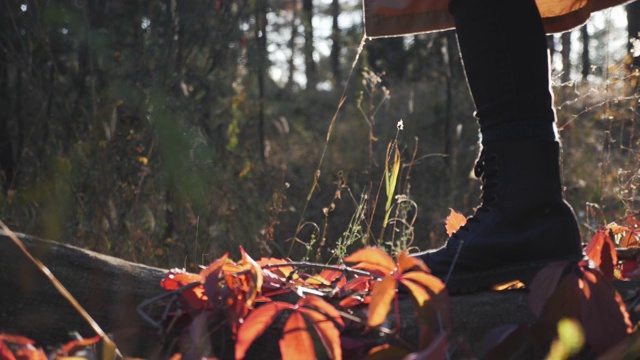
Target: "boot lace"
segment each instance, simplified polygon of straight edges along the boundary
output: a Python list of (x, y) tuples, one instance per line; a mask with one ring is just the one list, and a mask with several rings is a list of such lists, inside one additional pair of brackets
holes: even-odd
[(487, 152), (486, 149), (482, 149), (479, 157), (474, 167), (474, 175), (481, 180), (482, 195), (481, 196), (482, 202), (481, 206), (477, 209), (475, 214), (468, 219), (466, 224), (461, 227), (453, 236), (457, 237), (457, 235), (462, 231), (466, 232), (470, 231), (470, 225), (479, 223), (481, 220), (478, 215), (481, 213), (486, 213), (490, 211), (492, 205), (496, 200), (495, 190), (498, 184), (496, 177), (498, 173), (498, 168), (494, 165), (497, 157), (494, 153)]

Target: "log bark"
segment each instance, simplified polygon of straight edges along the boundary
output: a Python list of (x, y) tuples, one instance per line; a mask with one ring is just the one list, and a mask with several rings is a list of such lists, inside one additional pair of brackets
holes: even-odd
[[(166, 270), (129, 262), (75, 247), (24, 235), (17, 234), (32, 254), (43, 262), (106, 332), (113, 333), (120, 350), (131, 355), (147, 355), (157, 341), (153, 330), (147, 327), (136, 313), (137, 306), (145, 300), (163, 293), (160, 282)], [(20, 334), (29, 337), (42, 346), (63, 344), (72, 339), (69, 332), (76, 331), (83, 337), (92, 337), (96, 335), (80, 316), (58, 292), (39, 269), (26, 258), (10, 239), (0, 232), (0, 332)]]
[[(40, 259), (65, 286), (105, 331), (114, 334), (116, 343), (122, 352), (130, 356), (148, 357), (157, 346), (159, 340), (154, 329), (145, 324), (136, 312), (137, 306), (146, 300), (164, 293), (159, 283), (167, 270), (133, 263), (79, 248), (19, 234), (21, 239), (34, 256)], [(0, 332), (20, 334), (29, 337), (42, 346), (63, 344), (70, 340), (69, 332), (77, 331), (84, 337), (96, 336), (79, 315), (55, 289), (35, 266), (31, 264), (10, 240), (0, 232)], [(453, 344), (451, 358), (466, 358), (481, 351), (485, 335), (494, 329), (507, 324), (532, 323), (535, 319), (529, 308), (526, 291), (486, 292), (452, 297), (452, 308), (454, 316), (454, 329), (448, 341)], [(407, 301), (401, 305), (402, 336), (409, 341), (417, 337), (417, 327), (412, 305)], [(614, 283), (624, 298), (636, 298), (628, 294), (637, 294), (640, 281), (626, 281)], [(277, 339), (264, 336), (259, 340), (270, 344), (256, 344), (261, 350), (255, 349), (251, 353), (264, 355), (268, 351), (277, 351)], [(277, 332), (271, 332), (273, 338)]]

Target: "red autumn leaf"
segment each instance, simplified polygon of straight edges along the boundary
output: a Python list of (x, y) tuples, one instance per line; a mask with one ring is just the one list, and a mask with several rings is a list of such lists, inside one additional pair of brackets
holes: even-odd
[(336, 324), (342, 327), (345, 325), (340, 314), (335, 307), (325, 301), (321, 298), (313, 295), (308, 295), (297, 302), (297, 307), (298, 311), (304, 314), (309, 323), (311, 323), (322, 343), (330, 358), (337, 359), (342, 359), (340, 343), (340, 331), (337, 329)]
[(450, 209), (450, 213), (447, 217), (445, 222), (445, 226), (448, 236), (452, 236), (452, 234), (456, 232), (461, 226), (465, 225), (467, 221), (466, 217), (452, 209)]
[(383, 324), (390, 309), (392, 301), (396, 295), (396, 281), (395, 277), (387, 276), (377, 283), (376, 282), (371, 295), (371, 302), (369, 305), (369, 313), (367, 325), (371, 327), (376, 327)]
[(582, 275), (585, 283), (589, 289), (588, 294), (585, 290), (585, 295), (582, 299), (584, 303), (582, 310), (582, 324), (585, 331), (587, 343), (591, 345), (594, 350), (597, 354), (603, 354), (625, 337), (632, 332), (632, 327), (626, 307), (620, 295), (610, 283), (596, 270), (586, 268), (582, 268)]
[(342, 271), (340, 271), (332, 269), (325, 269), (317, 276), (326, 280), (331, 284), (332, 284), (337, 287), (341, 287), (345, 285), (347, 281), (346, 277)]
[(609, 281), (614, 279), (614, 270), (618, 261), (617, 254), (613, 240), (610, 238), (604, 230), (601, 230), (596, 232), (596, 233), (587, 246), (585, 250), (586, 254), (602, 271)]
[[(285, 264), (289, 263), (289, 261), (277, 258), (267, 258), (263, 257), (257, 261), (257, 264), (264, 269), (268, 267), (268, 265)], [(284, 278), (289, 277), (290, 273), (294, 271), (294, 266), (279, 266), (275, 267), (268, 268), (268, 270), (279, 276)]]
[(419, 271), (414, 271), (402, 274), (401, 281), (409, 290), (416, 304), (420, 328), (420, 344), (425, 345), (433, 341), (433, 336), (439, 332), (441, 326), (438, 318), (442, 321), (446, 329), (452, 329), (452, 312), (450, 306), (450, 301), (448, 293), (444, 284), (440, 279), (427, 273)]
[(286, 282), (286, 277), (280, 276), (278, 272), (273, 272), (267, 269), (263, 269), (262, 272), (263, 276), (263, 280), (262, 291), (280, 289), (285, 286)]
[(407, 253), (403, 251), (398, 256), (398, 271), (402, 273), (413, 268), (417, 268), (425, 272), (430, 272), (430, 271), (424, 262), (420, 258), (408, 255)]
[(368, 292), (371, 287), (372, 278), (367, 276), (363, 276), (361, 277), (357, 277), (347, 282), (342, 288), (342, 290), (347, 291), (351, 291)]
[(242, 246), (240, 246), (240, 250), (242, 255), (242, 262), (243, 268), (250, 270), (251, 278), (252, 282), (249, 288), (246, 301), (248, 307), (252, 307), (255, 299), (257, 295), (261, 290), (263, 283), (263, 275), (261, 267), (246, 253)]
[(637, 238), (637, 234), (636, 230), (630, 230), (624, 235), (620, 241), (620, 247), (625, 248), (635, 248), (639, 247), (639, 243)]
[(293, 312), (289, 317), (283, 329), (283, 336), (280, 341), (280, 345), (282, 360), (316, 359), (313, 341), (309, 332), (304, 318), (300, 312)]
[(321, 298), (317, 296), (312, 295), (308, 295), (304, 298), (301, 298), (297, 303), (298, 306), (302, 306), (314, 309), (325, 316), (325, 317), (330, 318), (336, 323), (342, 326), (345, 325), (340, 314), (336, 308), (332, 305), (328, 303)]
[[(452, 316), (449, 296), (444, 283), (438, 278), (427, 273), (418, 271), (414, 271), (402, 274), (402, 283), (406, 286), (408, 282), (412, 282), (421, 285), (429, 295), (429, 305), (436, 310), (447, 328), (451, 328), (452, 324)], [(415, 294), (413, 291), (412, 293), (415, 298)]]
[(95, 336), (95, 337), (83, 339), (73, 340), (67, 343), (59, 350), (58, 354), (65, 356), (73, 356), (77, 352), (86, 348), (87, 347), (95, 345), (101, 341), (101, 336)]
[(435, 293), (439, 293), (445, 290), (446, 288), (445, 284), (438, 278), (425, 272), (414, 271), (412, 272), (403, 273), (402, 278), (408, 280), (415, 282), (431, 290)]
[(350, 296), (343, 299), (339, 302), (339, 306), (345, 308), (347, 308), (361, 305), (366, 304), (370, 304), (371, 298), (372, 297), (368, 295), (363, 297), (354, 296)]
[[(171, 269), (161, 281), (161, 286), (168, 291), (173, 291), (179, 289), (184, 286), (191, 284), (195, 282), (200, 282), (201, 278), (200, 275), (196, 274), (188, 273), (180, 269)], [(192, 310), (202, 310), (208, 306), (208, 298), (201, 283), (195, 286), (181, 292), (182, 297), (190, 307)]]
[(21, 335), (17, 335), (0, 333), (0, 341), (5, 341), (3, 342), (14, 344), (19, 346), (22, 347), (35, 344), (35, 341)]
[(330, 286), (331, 282), (323, 277), (319, 275), (315, 275), (305, 279), (304, 282), (305, 284), (313, 287), (326, 286)]
[(5, 341), (0, 340), (0, 359), (5, 360), (15, 360), (15, 356), (14, 356), (12, 351), (9, 348), (4, 342)]
[(217, 259), (204, 269), (200, 273), (200, 281), (204, 284), (206, 293), (210, 298), (214, 298), (215, 292), (218, 286), (218, 283), (220, 279), (223, 267), (227, 262), (228, 256), (228, 252), (221, 257)]
[(606, 231), (609, 232), (613, 233), (613, 235), (617, 235), (626, 232), (630, 230), (630, 228), (626, 226), (619, 225), (615, 223), (610, 223), (612, 224), (608, 224), (605, 228)]
[(243, 359), (245, 356), (248, 349), (253, 341), (263, 334), (270, 324), (271, 325), (280, 311), (294, 309), (294, 306), (290, 304), (282, 302), (274, 301), (261, 306), (251, 312), (240, 327), (237, 334), (237, 338), (235, 346), (235, 353), (236, 359)]
[(381, 249), (374, 247), (368, 247), (357, 251), (353, 254), (346, 257), (343, 261), (347, 262), (358, 263), (353, 267), (372, 271), (382, 271), (386, 275), (392, 272), (396, 269), (396, 264), (390, 256)]
[[(333, 321), (321, 313), (315, 310), (306, 308), (300, 308), (299, 312), (303, 313), (314, 328), (330, 358), (335, 359), (341, 359), (342, 357), (340, 342), (340, 332), (336, 327)], [(341, 326), (345, 326), (343, 322)], [(342, 322), (341, 317), (340, 320)]]
[(189, 273), (181, 269), (175, 268), (168, 271), (164, 278), (162, 279), (160, 284), (165, 290), (169, 291), (173, 291), (178, 289), (191, 283), (200, 281), (200, 275), (196, 274)]
[(562, 276), (565, 270), (570, 263), (567, 261), (558, 261), (549, 264), (538, 272), (532, 281), (530, 287), (530, 291), (528, 295), (528, 300), (529, 306), (536, 317), (540, 317), (543, 309), (547, 301), (555, 291)]
[(34, 346), (35, 342), (30, 339), (20, 335), (0, 334), (0, 359), (5, 360), (47, 360), (47, 357), (43, 350)]
[(640, 235), (640, 222), (636, 218), (630, 217), (625, 220), (629, 228), (626, 228), (626, 233), (620, 241), (620, 247), (627, 248), (636, 248), (640, 247), (639, 237)]
[(623, 279), (636, 279), (640, 278), (640, 272), (637, 260), (626, 259), (621, 262), (621, 270), (620, 272)]
[[(632, 331), (632, 327), (626, 307), (619, 294), (598, 270), (587, 268), (585, 262), (577, 265), (564, 262), (565, 265), (563, 269), (560, 262), (553, 264), (553, 269), (547, 272), (550, 278), (546, 284), (558, 284), (550, 290), (539, 288), (545, 282), (536, 278), (531, 286), (530, 297), (537, 298), (536, 302), (546, 297), (546, 301), (540, 312), (540, 319), (534, 326), (534, 332), (541, 334), (547, 334), (554, 329), (558, 321), (562, 318), (567, 317), (579, 320), (585, 332), (586, 342), (596, 354), (603, 354)], [(559, 272), (561, 276), (559, 281), (555, 280)], [(535, 314), (538, 310), (533, 308)]]
[(410, 281), (404, 281), (403, 283), (409, 290), (416, 304), (415, 305), (417, 310), (418, 324), (419, 346), (422, 348), (432, 342), (438, 328), (438, 323), (436, 314), (432, 307), (426, 306), (431, 297), (425, 288), (417, 284)]
[(226, 308), (225, 314), (231, 326), (232, 334), (234, 338), (237, 334), (238, 330), (244, 319), (249, 313), (250, 309), (247, 305), (247, 300), (244, 292), (238, 291), (233, 291), (226, 299)]

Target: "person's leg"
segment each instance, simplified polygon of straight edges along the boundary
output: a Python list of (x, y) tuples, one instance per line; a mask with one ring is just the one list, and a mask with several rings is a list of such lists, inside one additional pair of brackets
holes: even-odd
[(469, 87), (477, 109), (476, 114), (480, 125), (482, 150), (474, 171), (482, 181), (482, 204), (464, 226), (453, 235), (442, 248), (416, 255), (423, 259), (435, 275), (446, 281), (451, 292), (472, 291), (499, 283), (514, 280), (528, 281), (546, 262), (561, 259), (580, 259), (582, 252), (578, 226), (572, 209), (562, 198), (559, 161), (559, 144), (556, 136), (552, 94), (550, 88), (548, 59), (545, 35), (539, 13), (534, 0), (453, 0), (450, 8), (456, 22), (456, 31)]

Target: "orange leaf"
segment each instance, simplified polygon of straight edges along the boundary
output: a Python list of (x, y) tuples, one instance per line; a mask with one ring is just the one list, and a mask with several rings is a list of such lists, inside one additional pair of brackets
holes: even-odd
[(342, 359), (342, 353), (340, 345), (340, 332), (336, 327), (334, 322), (321, 313), (316, 310), (305, 308), (299, 308), (300, 312), (305, 314), (315, 330), (330, 358), (335, 359)]
[(357, 269), (362, 269), (367, 271), (374, 275), (381, 277), (387, 276), (393, 272), (393, 270), (390, 271), (388, 267), (376, 264), (362, 262), (352, 266), (352, 268)]
[(356, 291), (365, 292), (370, 290), (371, 286), (372, 278), (367, 276), (363, 276), (361, 277), (357, 277), (351, 280), (344, 285), (343, 288), (344, 291)]
[[(200, 281), (204, 284), (210, 283), (209, 285), (217, 286), (220, 276), (223, 267), (227, 261), (228, 257), (228, 252), (221, 257), (213, 262), (208, 266), (200, 272)], [(207, 294), (210, 296), (211, 298), (211, 294)]]
[(297, 305), (300, 306), (299, 311), (303, 312), (307, 316), (314, 327), (327, 352), (331, 355), (330, 357), (334, 359), (342, 359), (340, 343), (340, 331), (336, 328), (336, 324), (344, 327), (345, 325), (340, 314), (335, 307), (325, 301), (321, 298), (313, 295), (307, 295), (307, 297), (303, 298), (298, 301)]
[(570, 263), (567, 261), (557, 261), (549, 264), (538, 272), (533, 279), (530, 285), (530, 291), (528, 295), (528, 300), (529, 306), (536, 317), (540, 317), (547, 301), (555, 291), (562, 276), (565, 270)]
[(228, 253), (225, 253), (224, 255), (213, 262), (206, 268), (200, 272), (200, 279), (205, 293), (211, 303), (216, 306), (220, 300), (221, 280), (221, 275), (228, 260)]
[[(197, 274), (188, 273), (178, 268), (169, 270), (161, 282), (161, 286), (168, 291), (173, 291), (195, 282), (200, 282), (201, 277)], [(181, 292), (182, 297), (193, 310), (201, 310), (209, 306), (208, 298), (204, 293), (204, 289), (201, 283), (199, 285), (192, 287)]]
[(15, 360), (15, 357), (12, 352), (9, 348), (4, 342), (5, 341), (0, 340), (0, 359), (5, 360)]
[[(451, 302), (445, 284), (438, 278), (430, 274), (418, 271), (414, 271), (403, 274), (402, 278), (404, 281), (405, 287), (407, 282), (413, 282), (422, 286), (430, 296), (428, 307), (433, 309), (442, 320), (446, 328), (448, 329), (452, 328), (453, 321), (452, 318)], [(424, 310), (432, 311), (428, 309), (423, 310), (417, 309), (424, 314), (428, 315), (430, 314)], [(436, 331), (437, 327), (432, 327), (432, 330)], [(435, 314), (431, 314), (433, 317)]]
[[(47, 356), (41, 348), (34, 347), (35, 341), (32, 340), (23, 336), (17, 335), (4, 334), (0, 333), (0, 359), (5, 360), (47, 360)], [(12, 343), (12, 346), (7, 345)], [(10, 349), (13, 348), (14, 352)]]
[(606, 231), (609, 232), (609, 231), (613, 233), (615, 235), (617, 235), (624, 232), (630, 231), (630, 228), (625, 226), (619, 225), (615, 223), (611, 223), (606, 226)]
[(279, 272), (273, 272), (267, 269), (262, 269), (263, 281), (263, 285), (261, 291), (263, 292), (267, 290), (281, 289), (285, 287), (286, 281), (286, 277), (282, 277)]
[[(281, 264), (285, 264), (289, 262), (285, 260), (277, 258), (267, 258), (263, 257), (257, 261), (257, 264), (263, 268), (264, 268), (268, 265)], [(269, 268), (270, 271), (282, 277), (286, 278), (290, 273), (294, 271), (293, 266), (281, 266), (277, 267)]]
[(345, 277), (343, 272), (341, 271), (336, 270), (332, 269), (325, 269), (317, 276), (323, 278), (330, 282), (331, 284), (335, 284), (335, 286), (340, 287), (344, 286), (345, 283), (346, 285), (346, 277)]
[[(47, 360), (47, 356), (41, 348), (34, 347), (35, 341), (20, 335), (13, 335), (0, 333), (0, 359), (5, 360)], [(14, 351), (12, 352), (12, 347)]]
[(175, 268), (168, 271), (165, 276), (160, 283), (161, 287), (168, 291), (173, 291), (178, 289), (183, 286), (187, 285), (191, 283), (200, 281), (200, 275), (196, 274), (189, 273), (181, 269)]
[(0, 333), (0, 341), (3, 341), (9, 343), (18, 345), (22, 347), (29, 345), (34, 345), (35, 341), (24, 336), (20, 335), (16, 335)]
[(623, 279), (637, 279), (639, 274), (638, 273), (638, 268), (639, 268), (637, 260), (626, 259), (626, 260), (621, 261), (621, 270), (620, 272)]
[(394, 298), (396, 294), (396, 279), (390, 276), (387, 276), (377, 283), (376, 283), (371, 295), (371, 302), (369, 306), (368, 326), (375, 327), (382, 325), (386, 319), (386, 318), (391, 306), (391, 302)]
[(581, 322), (585, 331), (587, 343), (591, 345), (594, 351), (598, 354), (603, 354), (632, 332), (632, 327), (626, 307), (620, 295), (612, 285), (598, 271), (587, 268), (582, 268), (582, 272), (577, 275), (581, 275), (585, 285), (585, 289), (589, 289), (588, 293), (583, 290)]
[[(561, 318), (567, 317), (579, 320), (585, 332), (586, 344), (597, 354), (601, 355), (632, 332), (632, 326), (625, 305), (620, 296), (615, 289), (604, 277), (599, 271), (587, 268), (583, 265), (576, 265), (565, 263), (565, 268), (560, 268), (561, 262), (553, 265), (561, 271), (554, 271), (563, 274), (544, 304), (540, 319), (534, 326), (538, 329), (537, 333), (548, 333), (554, 331), (556, 325)], [(530, 294), (541, 291), (548, 293), (547, 289), (543, 290), (532, 285)]]
[(242, 260), (243, 266), (248, 268), (251, 272), (251, 278), (253, 282), (247, 295), (247, 306), (252, 307), (256, 296), (261, 290), (263, 283), (263, 275), (261, 267), (246, 253), (242, 246), (240, 246), (240, 250), (242, 255)]
[(305, 283), (309, 285), (321, 285), (330, 286), (331, 282), (323, 277), (319, 275), (315, 275), (313, 276), (308, 278), (304, 280)]
[(349, 296), (340, 301), (339, 304), (340, 307), (347, 308), (356, 306), (364, 304), (369, 304), (370, 302), (371, 297), (369, 296), (365, 296), (364, 298), (360, 297), (353, 296)]
[(316, 358), (313, 341), (309, 332), (304, 318), (301, 313), (296, 311), (291, 314), (285, 324), (283, 331), (283, 336), (279, 342), (282, 358), (284, 360), (314, 359)]
[(612, 240), (605, 231), (598, 231), (590, 241), (585, 250), (586, 254), (602, 271), (609, 281), (614, 279), (614, 269), (618, 262), (616, 249)]
[(620, 247), (627, 248), (638, 247), (638, 242), (636, 230), (629, 230), (620, 241)]
[(235, 346), (235, 353), (236, 359), (243, 359), (252, 342), (261, 335), (275, 319), (279, 312), (285, 310), (293, 310), (294, 306), (287, 303), (274, 301), (261, 306), (251, 312), (239, 329), (237, 334), (237, 338)]
[(332, 305), (328, 303), (321, 298), (317, 296), (312, 295), (308, 295), (304, 298), (301, 298), (296, 305), (303, 306), (315, 309), (319, 312), (330, 318), (338, 324), (342, 326), (345, 325), (340, 314), (336, 308)]
[(402, 275), (402, 278), (415, 282), (429, 289), (435, 293), (441, 293), (445, 288), (445, 284), (438, 278), (430, 274), (422, 272), (416, 271), (412, 271)]
[(59, 354), (66, 356), (75, 355), (75, 353), (89, 346), (96, 345), (102, 339), (100, 336), (96, 336), (92, 338), (81, 339), (77, 340), (73, 340), (67, 343), (60, 349)]
[(400, 282), (408, 288), (411, 295), (415, 301), (418, 307), (422, 307), (431, 297), (430, 296), (423, 286), (421, 286), (411, 281), (405, 279), (401, 279)]
[(466, 217), (452, 209), (450, 209), (450, 213), (447, 217), (445, 222), (445, 226), (448, 236), (452, 236), (452, 234), (456, 232), (461, 226), (465, 225), (467, 221)]
[(373, 265), (373, 268), (377, 270), (382, 269), (386, 270), (386, 274), (393, 272), (396, 268), (396, 264), (390, 256), (381, 249), (374, 247), (367, 247), (359, 250), (344, 259), (345, 262), (349, 262), (358, 263), (359, 268), (367, 269), (366, 265)]
[(410, 281), (404, 280), (400, 280), (409, 290), (416, 304), (417, 315), (419, 323), (419, 344), (420, 348), (423, 348), (429, 344), (433, 339), (434, 335), (438, 329), (437, 317), (432, 308), (427, 307), (427, 303), (431, 298), (431, 297), (424, 287)]
[(411, 256), (404, 251), (399, 254), (397, 258), (398, 264), (398, 269), (400, 273), (404, 272), (415, 267), (416, 267), (425, 272), (429, 272), (429, 270), (425, 263), (419, 258)]

